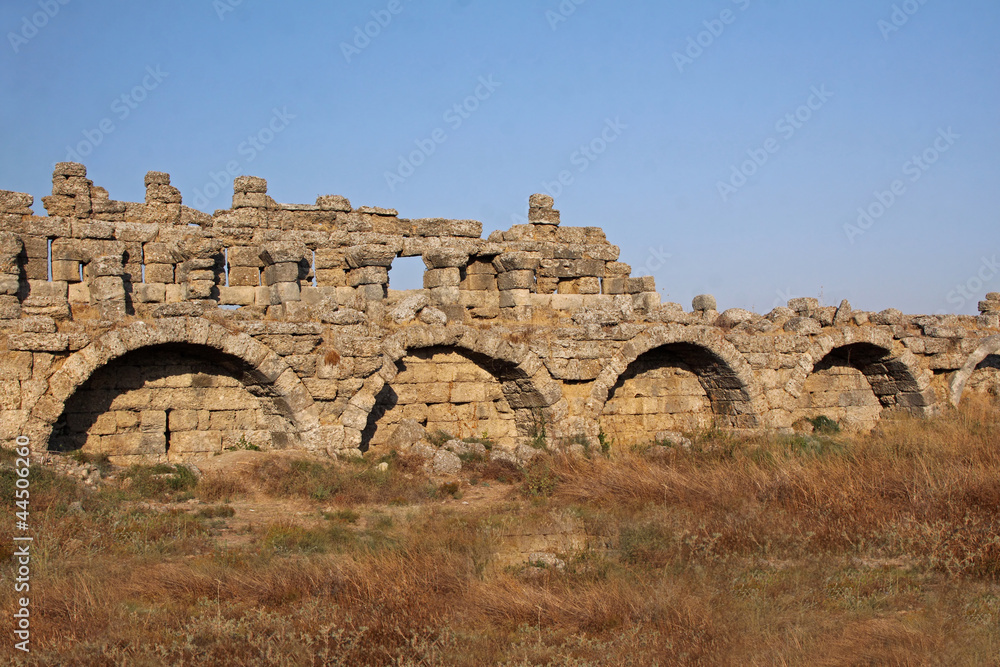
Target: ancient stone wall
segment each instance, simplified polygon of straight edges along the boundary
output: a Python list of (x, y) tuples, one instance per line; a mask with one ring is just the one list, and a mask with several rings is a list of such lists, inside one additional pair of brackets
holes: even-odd
[[(404, 219), (393, 209), (353, 205), (343, 196), (323, 195), (310, 205), (276, 203), (262, 178), (237, 177), (231, 208), (208, 215), (186, 207), (166, 173), (147, 173), (145, 202), (118, 202), (89, 180), (83, 165), (61, 162), (54, 171), (52, 195), (42, 198), (48, 216), (35, 215), (28, 194), (0, 191), (0, 439), (27, 433), (37, 448), (82, 448), (128, 460), (183, 460), (243, 446), (354, 450), (440, 430), (458, 436), (488, 436), (506, 449), (544, 429), (551, 443), (596, 441), (600, 432), (620, 443), (650, 441), (667, 432), (689, 432), (707, 428), (788, 430), (805, 419), (825, 415), (851, 428), (866, 428), (899, 410), (925, 415), (957, 403), (965, 392), (999, 391), (1000, 293), (985, 296), (978, 317), (854, 311), (846, 301), (836, 308), (797, 298), (763, 316), (736, 308), (720, 311), (710, 295), (696, 297), (691, 309), (660, 301), (652, 277), (635, 277), (599, 228), (563, 226), (550, 196), (531, 196), (527, 223), (482, 238), (482, 224), (472, 220)], [(420, 257), (426, 267), (423, 290), (397, 291), (389, 282), (390, 268), (401, 257)]]

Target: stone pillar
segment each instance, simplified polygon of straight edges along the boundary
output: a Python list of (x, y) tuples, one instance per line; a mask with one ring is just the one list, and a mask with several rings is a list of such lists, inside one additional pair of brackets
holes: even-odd
[(214, 291), (216, 284), (216, 259), (209, 258), (195, 258), (184, 261), (177, 265), (176, 278), (177, 283), (181, 285), (182, 300), (213, 300), (215, 296)]
[(10, 320), (19, 319), (21, 312), (20, 303), (17, 295), (20, 288), (20, 280), (18, 258), (23, 247), (20, 239), (14, 234), (10, 232), (0, 232), (0, 320)]
[(554, 209), (554, 200), (551, 196), (543, 194), (534, 194), (529, 199), (529, 210), (528, 219), (530, 224), (545, 225), (559, 225), (560, 221), (560, 212)]
[(56, 165), (53, 175), (52, 195), (42, 198), (43, 204), (50, 216), (54, 216), (78, 218), (86, 218), (90, 217), (92, 210), (91, 192), (92, 182), (86, 179), (86, 167), (80, 163), (63, 162)]
[(991, 292), (986, 294), (985, 300), (979, 301), (978, 306), (980, 314), (978, 320), (980, 326), (995, 328), (1000, 328), (1000, 292)]
[(350, 249), (346, 256), (348, 268), (347, 277), (347, 284), (356, 290), (357, 294), (367, 301), (380, 301), (386, 297), (388, 285), (388, 270), (396, 255), (396, 250), (385, 245), (371, 244), (366, 244)]
[(500, 294), (499, 305), (503, 314), (516, 319), (529, 318), (531, 314), (530, 295), (536, 291), (536, 271), (540, 264), (541, 256), (536, 252), (515, 251), (502, 253), (494, 259), (493, 264), (497, 271), (497, 283)]
[(176, 188), (170, 185), (170, 177), (168, 173), (151, 171), (146, 174), (144, 181), (146, 188), (145, 202), (146, 206), (146, 221), (164, 224), (177, 225), (181, 224), (181, 207), (182, 199), (180, 191)]
[(423, 260), (427, 269), (424, 274), (423, 281), (424, 288), (429, 290), (431, 302), (438, 305), (449, 306), (458, 304), (460, 299), (460, 285), (463, 278), (462, 271), (469, 262), (469, 253), (454, 249), (440, 248), (426, 251), (423, 255)]
[(111, 320), (123, 318), (126, 314), (126, 304), (123, 280), (124, 269), (121, 255), (105, 255), (96, 258), (87, 265), (86, 270), (91, 300), (91, 305), (98, 309), (101, 319)]
[(309, 252), (305, 246), (288, 242), (272, 242), (264, 245), (259, 255), (264, 267), (262, 274), (263, 285), (269, 288), (270, 298), (270, 303), (275, 305), (301, 301), (301, 290), (300, 277), (305, 273), (302, 266), (303, 260)]

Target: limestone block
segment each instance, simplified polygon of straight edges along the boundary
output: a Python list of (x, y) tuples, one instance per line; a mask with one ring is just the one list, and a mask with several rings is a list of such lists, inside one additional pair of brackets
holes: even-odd
[(170, 454), (205, 454), (222, 452), (222, 440), (221, 433), (217, 431), (196, 430), (194, 431), (183, 431), (175, 433), (171, 431), (170, 446)]
[(364, 244), (353, 247), (347, 251), (345, 258), (349, 268), (354, 269), (371, 266), (374, 267), (390, 267), (397, 254), (394, 249), (386, 245)]
[(738, 308), (732, 308), (722, 312), (716, 322), (716, 326), (729, 328), (753, 319), (753, 313), (744, 309)]
[(143, 410), (140, 414), (139, 423), (141, 431), (145, 433), (164, 433), (166, 429), (167, 420), (165, 411), (159, 410)]
[(121, 255), (105, 255), (96, 258), (87, 265), (87, 276), (94, 277), (122, 276), (124, 270)]
[(628, 278), (626, 284), (626, 292), (630, 294), (636, 294), (644, 292), (656, 292), (655, 279), (651, 276), (641, 276), (643, 277), (632, 278)]
[(178, 303), (185, 300), (185, 291), (184, 286), (175, 284), (167, 284), (165, 287), (166, 293), (166, 297), (165, 299), (166, 303)]
[(234, 179), (234, 192), (243, 193), (267, 193), (267, 181), (262, 178), (250, 176), (239, 176)]
[(298, 264), (305, 256), (311, 256), (311, 252), (303, 245), (298, 243), (273, 241), (265, 244), (260, 253), (260, 257), (265, 264), (292, 263)]
[(529, 305), (531, 301), (531, 292), (527, 289), (512, 289), (499, 292), (499, 307), (504, 308)]
[(452, 286), (444, 286), (432, 288), (428, 291), (431, 301), (440, 306), (448, 306), (458, 304), (461, 292), (460, 288), (456, 285)]
[(342, 269), (316, 269), (317, 286), (341, 287), (347, 287), (347, 272)]
[(197, 281), (210, 281), (214, 282), (216, 279), (216, 275), (214, 271), (209, 269), (198, 269), (187, 272), (186, 276), (186, 280), (190, 282)]
[(549, 208), (542, 208), (530, 207), (528, 217), (529, 222), (534, 224), (557, 225), (560, 223), (560, 211)]
[(271, 294), (271, 299), (272, 303), (282, 303), (298, 301), (301, 299), (301, 289), (298, 282), (279, 282), (269, 287)]
[(345, 197), (337, 195), (323, 195), (316, 198), (316, 204), (321, 210), (330, 211), (351, 212), (352, 208), (350, 201)]
[(528, 252), (517, 251), (503, 253), (499, 255), (493, 260), (493, 264), (498, 272), (504, 272), (524, 270), (529, 270), (533, 271), (540, 265), (541, 257), (539, 253), (535, 252)]
[(426, 251), (423, 255), (423, 260), (427, 269), (439, 269), (463, 267), (468, 263), (469, 257), (468, 253), (458, 249), (452, 248), (438, 248)]
[(146, 283), (133, 286), (133, 297), (135, 301), (141, 303), (164, 302), (166, 298), (166, 285), (159, 283)]
[(0, 274), (0, 295), (15, 295), (19, 291), (20, 283), (17, 275), (4, 274)]
[(63, 281), (71, 283), (81, 282), (80, 262), (73, 260), (53, 260), (52, 265), (52, 276), (54, 281)]
[(228, 287), (219, 287), (219, 302), (223, 305), (235, 305), (246, 306), (253, 305), (255, 301), (256, 288), (251, 286), (232, 286)]
[(259, 306), (267, 306), (274, 305), (281, 302), (271, 300), (278, 298), (273, 293), (270, 287), (264, 286), (254, 287), (254, 305)]
[(300, 271), (298, 262), (281, 262), (266, 267), (262, 274), (265, 284), (270, 285), (285, 282), (295, 282), (299, 280)]
[(145, 268), (145, 281), (151, 283), (164, 283), (168, 284), (174, 282), (174, 266), (170, 264), (147, 264)]
[(535, 284), (535, 275), (534, 271), (528, 270), (515, 270), (498, 273), (497, 278), (497, 285), (500, 291), (511, 290), (519, 290), (523, 289), (530, 290), (534, 288)]
[(199, 419), (197, 410), (185, 409), (180, 410), (169, 410), (169, 431), (172, 433), (183, 431), (188, 431), (197, 429)]
[(229, 264), (233, 267), (255, 267), (260, 268), (264, 266), (261, 256), (262, 249), (257, 246), (234, 246), (227, 249), (227, 256)]
[(395, 323), (400, 324), (411, 321), (415, 318), (418, 311), (428, 305), (429, 301), (427, 296), (423, 294), (416, 294), (405, 297), (401, 300), (391, 312), (391, 317)]
[(92, 299), (99, 302), (103, 301), (120, 300), (124, 300), (125, 294), (123, 283), (120, 277), (116, 276), (106, 276), (93, 279), (90, 284), (90, 291)]
[(431, 306), (421, 309), (419, 316), (420, 321), (428, 325), (443, 326), (447, 324), (448, 318), (445, 312)]
[(356, 292), (359, 296), (367, 301), (377, 301), (385, 299), (386, 295), (386, 288), (384, 284), (363, 284), (356, 287)]
[(232, 200), (232, 209), (251, 208), (270, 208), (270, 199), (265, 193), (248, 193), (234, 192)]
[(194, 280), (184, 284), (184, 300), (197, 299), (211, 299), (215, 287), (215, 282), (211, 280)]
[(347, 274), (347, 283), (352, 287), (357, 287), (363, 285), (385, 285), (388, 281), (388, 271), (385, 267), (371, 266), (367, 266), (351, 270)]
[(807, 317), (795, 317), (788, 320), (783, 327), (785, 331), (802, 334), (814, 334), (821, 332), (821, 325), (814, 319)]
[(623, 277), (606, 277), (602, 279), (602, 293), (611, 295), (622, 294), (626, 294), (626, 284), (627, 278)]
[(430, 269), (424, 272), (423, 279), (423, 285), (425, 289), (430, 289), (448, 286), (458, 286), (461, 281), (460, 269), (453, 267), (447, 268)]
[(488, 274), (481, 273), (477, 274), (467, 274), (464, 280), (461, 281), (460, 288), (464, 290), (477, 291), (494, 291), (498, 290), (497, 279), (495, 274)]

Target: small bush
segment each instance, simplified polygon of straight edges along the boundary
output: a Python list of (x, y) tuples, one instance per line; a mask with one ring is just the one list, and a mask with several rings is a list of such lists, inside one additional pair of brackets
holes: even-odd
[(813, 426), (816, 432), (824, 434), (832, 434), (839, 433), (841, 429), (840, 425), (835, 421), (825, 415), (821, 415), (814, 418), (808, 419), (809, 423)]
[(425, 436), (426, 440), (436, 447), (440, 447), (450, 440), (454, 439), (454, 436), (445, 431), (439, 429)]
[(552, 495), (559, 481), (559, 477), (552, 469), (547, 461), (537, 461), (529, 466), (525, 472), (522, 487), (525, 494), (529, 496), (542, 497), (546, 497)]

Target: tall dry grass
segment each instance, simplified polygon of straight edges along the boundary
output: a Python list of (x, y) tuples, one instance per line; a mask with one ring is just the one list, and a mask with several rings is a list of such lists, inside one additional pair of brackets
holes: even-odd
[[(371, 461), (317, 468), (293, 463), (255, 468), (235, 485), (208, 478), (185, 490), (133, 482), (130, 490), (90, 491), (41, 469), (33, 473), (32, 515), (38, 537), (32, 568), (32, 654), (19, 656), (6, 641), (2, 658), (18, 664), (111, 665), (387, 665), (596, 665), (745, 664), (749, 665), (994, 664), (1000, 661), (1000, 499), (997, 406), (971, 400), (959, 411), (934, 420), (898, 419), (862, 436), (731, 439), (711, 436), (652, 460), (641, 451), (612, 451), (611, 458), (550, 458), (511, 478), (506, 498), (491, 505), (460, 509), (442, 506), (407, 460), (396, 458), (375, 478)], [(550, 511), (577, 517), (586, 528), (590, 549), (561, 555), (565, 568), (503, 567), (496, 556), (510, 540), (506, 532)], [(248, 524), (242, 543), (221, 542), (219, 527), (237, 519), (224, 512), (149, 508), (144, 501), (176, 498), (178, 492), (198, 497), (263, 502), (288, 495), (316, 503), (314, 516)], [(6, 613), (14, 609), (11, 562), (1, 565), (0, 604)], [(357, 506), (357, 513), (323, 511), (330, 502)], [(10, 544), (10, 528), (2, 526), (0, 544)]]

